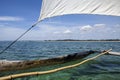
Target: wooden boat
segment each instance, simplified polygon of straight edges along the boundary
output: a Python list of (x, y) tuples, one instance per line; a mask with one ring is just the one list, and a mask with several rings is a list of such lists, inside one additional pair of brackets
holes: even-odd
[(39, 66), (45, 66), (50, 65), (63, 63), (75, 60), (84, 58), (85, 57), (91, 54), (95, 53), (95, 51), (90, 51), (92, 50), (88, 51), (87, 51), (76, 53), (71, 54), (64, 56), (54, 58), (41, 60), (35, 60), (29, 61), (31, 60), (25, 61), (8, 61), (4, 60), (0, 62), (0, 71), (5, 71), (18, 70), (31, 68)]
[[(119, 5), (120, 1), (118, 0), (108, 0), (110, 1), (106, 0), (43, 0), (41, 11), (40, 17), (39, 17), (38, 21), (34, 24), (20, 36), (3, 50), (0, 54), (4, 53), (4, 51), (5, 51), (17, 41), (23, 36), (36, 25), (43, 20), (47, 18), (58, 16), (70, 14), (92, 14), (103, 15), (120, 16), (120, 11), (119, 7), (120, 7)], [(5, 61), (4, 63), (4, 61), (0, 63), (0, 71), (4, 71), (17, 70), (30, 68), (40, 66), (42, 66), (54, 64), (63, 63), (69, 61), (83, 58), (93, 53), (95, 52), (93, 52), (87, 51), (89, 52), (85, 52), (87, 53), (85, 54), (76, 53), (65, 56), (49, 59), (42, 60), (26, 61), (11, 62)], [(84, 51), (83, 53), (85, 53)]]
[[(21, 61), (8, 61), (6, 60), (0, 61), (0, 72), (3, 71), (7, 71), (18, 70), (22, 70), (31, 68), (39, 66), (45, 66), (57, 64), (62, 64), (63, 63), (72, 61), (84, 58), (89, 55), (92, 54), (96, 53), (97, 52), (101, 52), (99, 51), (95, 51), (89, 50), (91, 51), (85, 51), (77, 53), (75, 53), (67, 55), (54, 58), (39, 60), (35, 60)], [(107, 54), (112, 55), (120, 55), (120, 53), (116, 52), (110, 52)], [(102, 52), (104, 52), (103, 50)]]

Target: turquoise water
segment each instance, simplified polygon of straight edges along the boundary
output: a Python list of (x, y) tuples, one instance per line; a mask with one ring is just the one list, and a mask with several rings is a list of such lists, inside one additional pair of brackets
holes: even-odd
[[(100, 51), (105, 50), (112, 48), (113, 50), (111, 51), (120, 52), (120, 42), (51, 42), (33, 41), (20, 41), (15, 44), (9, 49), (2, 54), (0, 54), (0, 60), (6, 60), (4, 59), (11, 60), (33, 60), (51, 58), (68, 54), (79, 52), (81, 51), (96, 50)], [(44, 75), (33, 76), (27, 77), (14, 79), (17, 80), (120, 80), (120, 56), (106, 55), (104, 55), (92, 61), (86, 63), (80, 66), (70, 69), (65, 70), (50, 74)], [(62, 64), (53, 65), (41, 67), (34, 68), (26, 70), (16, 71), (5, 72), (1, 72), (0, 75), (1, 76), (18, 73), (36, 71), (43, 71), (52, 69), (77, 63), (85, 59), (93, 56), (97, 54), (93, 54), (83, 59), (66, 63)], [(9, 41), (0, 41), (0, 51), (6, 47), (6, 46), (12, 42)]]

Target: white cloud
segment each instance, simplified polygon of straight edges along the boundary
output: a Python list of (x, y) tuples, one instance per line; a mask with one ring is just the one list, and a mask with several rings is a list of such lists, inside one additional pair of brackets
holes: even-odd
[(107, 25), (103, 24), (96, 24), (93, 26), (98, 27), (105, 27)]
[(0, 21), (23, 21), (24, 19), (25, 18), (11, 16), (0, 16)]
[[(68, 27), (63, 26), (43, 25), (44, 24), (40, 25), (42, 24), (38, 25), (38, 27), (36, 26), (37, 29), (33, 29), (22, 38), (24, 40), (45, 40), (49, 39), (47, 40), (62, 39), (98, 39), (113, 38), (120, 38), (120, 26), (116, 25), (116, 26), (114, 25), (111, 27), (110, 28), (107, 24), (105, 27), (99, 27), (99, 28), (94, 25), (93, 26), (89, 25), (81, 26), (82, 27), (78, 26)], [(25, 29), (18, 28), (14, 27), (5, 27), (5, 25), (0, 25), (0, 40), (14, 40), (22, 34), (25, 30)], [(88, 30), (86, 31), (83, 30)]]
[(71, 31), (68, 29), (66, 30), (62, 33), (69, 34), (73, 32)]
[(56, 31), (52, 33), (56, 34), (60, 34), (62, 32)]
[(105, 24), (95, 24), (94, 26), (93, 24), (94, 31), (101, 32), (99, 33), (104, 33), (105, 31), (105, 33), (111, 30), (111, 27)]
[(92, 29), (93, 27), (89, 25), (85, 25), (87, 26), (83, 26), (79, 29), (82, 31), (88, 31)]

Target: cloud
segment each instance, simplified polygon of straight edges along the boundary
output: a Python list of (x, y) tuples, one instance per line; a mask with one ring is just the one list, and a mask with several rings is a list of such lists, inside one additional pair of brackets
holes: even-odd
[(95, 24), (94, 27), (105, 27), (107, 25), (105, 24)]
[[(91, 25), (77, 26), (69, 27), (64, 26), (48, 25), (44, 24), (40, 24), (35, 27), (35, 30), (34, 28), (24, 36), (23, 36), (21, 40), (48, 40), (63, 39), (103, 39), (114, 38), (112, 39), (119, 38), (120, 40), (120, 26), (119, 24), (115, 25), (111, 25), (111, 27), (108, 26), (110, 25), (99, 25), (99, 26), (98, 28), (98, 24)], [(16, 27), (5, 27), (5, 25), (0, 25), (0, 40), (14, 40), (18, 37), (24, 32), (27, 30), (22, 28), (17, 28), (17, 25)], [(8, 26), (8, 24), (6, 25)], [(105, 27), (102, 27), (103, 26)]]
[(93, 27), (89, 25), (85, 25), (87, 26), (83, 26), (79, 29), (82, 31), (88, 31), (92, 29)]
[(62, 32), (56, 31), (52, 33), (56, 34), (60, 34)]
[(97, 24), (93, 25), (93, 26), (95, 33), (97, 30), (98, 34), (100, 32), (101, 33), (105, 33), (109, 31), (111, 31), (113, 26), (111, 26), (111, 27), (105, 24)]
[(0, 21), (23, 21), (25, 19), (20, 17), (7, 16), (0, 16)]
[(71, 27), (61, 26), (57, 26), (53, 25), (55, 26), (51, 25), (45, 25), (47, 24), (43, 25), (40, 25), (38, 26), (41, 31), (45, 33), (47, 32), (48, 33), (61, 34), (65, 34), (73, 32), (70, 30), (72, 30)]
[(62, 33), (67, 34), (69, 34), (73, 32), (68, 29), (66, 30)]

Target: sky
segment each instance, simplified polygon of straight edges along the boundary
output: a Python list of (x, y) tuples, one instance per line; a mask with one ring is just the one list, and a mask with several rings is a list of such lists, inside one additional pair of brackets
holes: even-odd
[[(49, 18), (44, 20), (38, 24), (30, 31), (24, 36), (19, 40), (49, 40), (66, 39), (78, 39), (82, 40), (91, 39), (120, 39), (120, 17), (116, 16), (111, 16), (95, 15), (91, 15), (83, 14), (79, 15), (73, 14), (75, 15), (67, 15)], [(42, 0), (0, 0), (0, 41), (9, 40), (14, 40), (17, 38), (24, 32), (32, 25), (37, 22), (38, 18), (39, 18)]]

